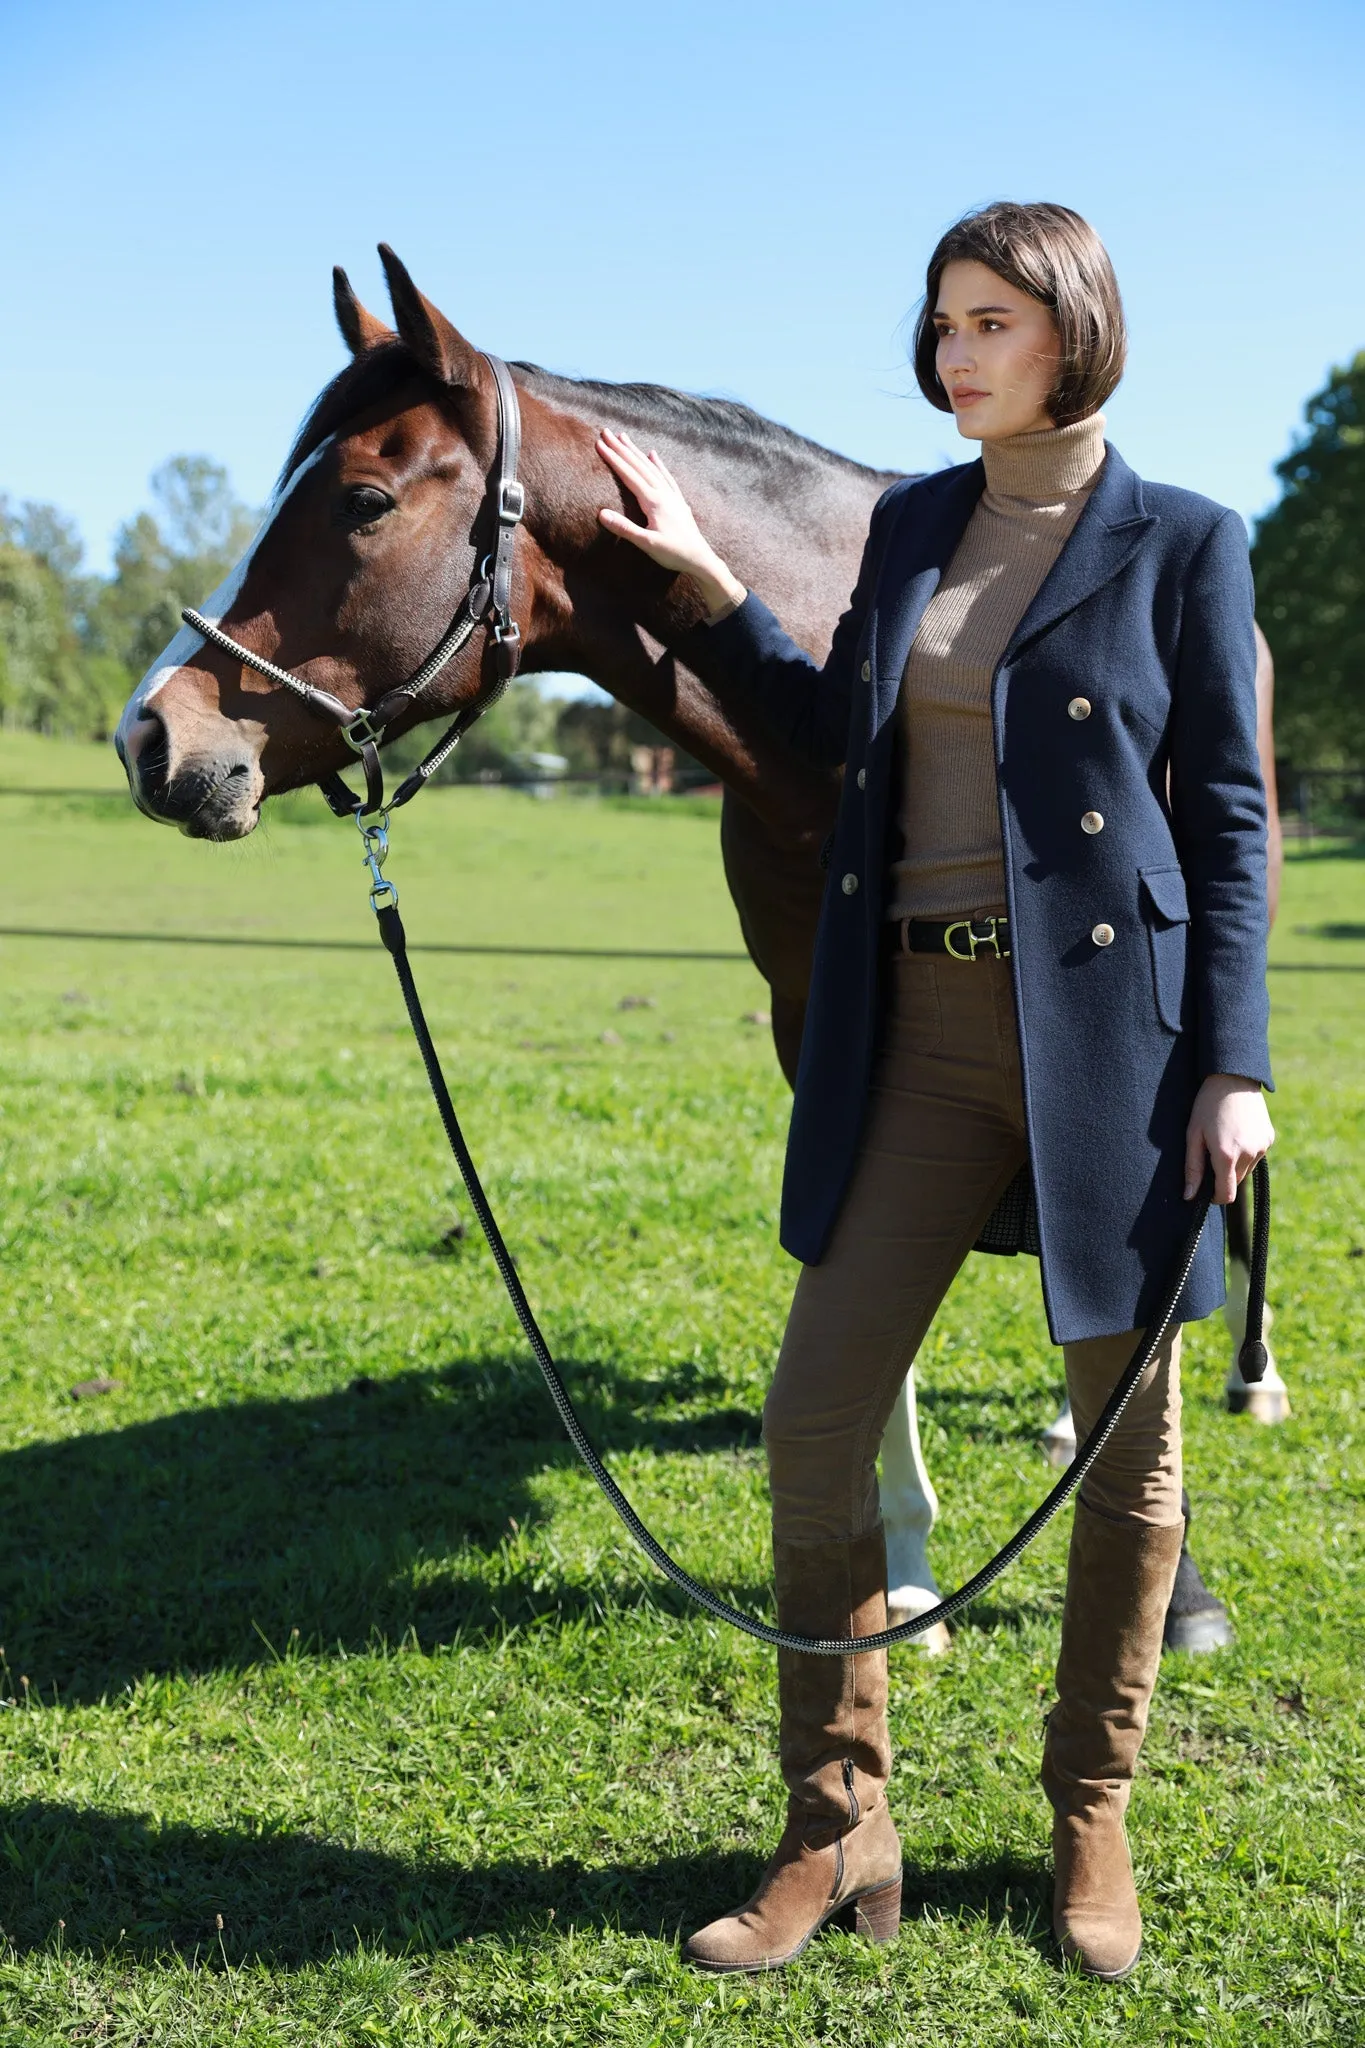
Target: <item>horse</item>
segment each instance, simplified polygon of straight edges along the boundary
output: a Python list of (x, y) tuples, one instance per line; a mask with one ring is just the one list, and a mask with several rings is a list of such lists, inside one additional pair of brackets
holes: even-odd
[[(526, 509), (517, 549), (511, 606), (522, 637), (522, 670), (581, 672), (649, 720), (724, 785), (719, 843), (745, 946), (770, 988), (774, 1050), (789, 1084), (794, 1081), (824, 878), (821, 856), (838, 808), (839, 778), (804, 761), (720, 675), (703, 676), (672, 650), (697, 644), (702, 609), (693, 587), (605, 533), (596, 516), (604, 500), (633, 509), (593, 451), (603, 423), (656, 447), (683, 482), (701, 523), (743, 581), (762, 591), (799, 642), (820, 659), (854, 580), (873, 504), (899, 475), (854, 463), (739, 405), (655, 386), (574, 380), (516, 362)], [(395, 319), (391, 328), (360, 304), (341, 269), (334, 271), (334, 309), (351, 357), (306, 414), (256, 540), (201, 612), (240, 644), (352, 707), (375, 704), (437, 646), (491, 544), (486, 484), (498, 448), (498, 398), (489, 362), (418, 289), (392, 250), (380, 246)], [(186, 625), (144, 676), (126, 705), (114, 740), (138, 809), (195, 837), (224, 843), (250, 833), (267, 798), (324, 779), (352, 758), (338, 732), (285, 691)], [(898, 1620), (923, 1613), (941, 1598), (925, 1549), (939, 1506), (920, 1450), (912, 1372), (900, 1394), (881, 1446), (890, 1607)], [(455, 655), (385, 737), (478, 704), (496, 688), (491, 652), (480, 633)], [(931, 1653), (949, 1644), (942, 1627), (922, 1641)]]

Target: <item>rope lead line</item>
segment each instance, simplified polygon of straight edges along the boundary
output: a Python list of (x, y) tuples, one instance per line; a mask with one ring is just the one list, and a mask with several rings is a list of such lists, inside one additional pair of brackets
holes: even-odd
[[(521, 1283), (467, 1145), (433, 1043), (409, 963), (404, 930), (397, 908), (391, 904), (375, 908), (382, 941), (393, 959), (408, 1014), (450, 1149), (506, 1290), (561, 1421), (577, 1453), (636, 1544), (664, 1576), (711, 1616), (772, 1647), (827, 1656), (849, 1656), (905, 1644), (956, 1615), (995, 1583), (1060, 1511), (1097, 1460), (1173, 1321), (1195, 1257), (1212, 1198), (1212, 1173), (1206, 1175), (1160, 1304), (1086, 1443), (1050, 1494), (988, 1564), (934, 1608), (894, 1628), (858, 1639), (816, 1639), (794, 1634), (754, 1619), (718, 1597), (679, 1566), (651, 1534), (602, 1462), (584, 1430)], [(1263, 1160), (1255, 1170), (1256, 1193), (1250, 1299), (1247, 1314), (1248, 1343), (1260, 1343), (1268, 1236), (1268, 1171)]]

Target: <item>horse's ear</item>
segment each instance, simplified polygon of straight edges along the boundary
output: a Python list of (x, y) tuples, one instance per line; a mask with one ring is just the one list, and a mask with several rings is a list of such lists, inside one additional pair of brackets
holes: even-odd
[(426, 297), (418, 291), (405, 267), (387, 244), (378, 245), (389, 288), (399, 337), (427, 371), (454, 388), (469, 388), (478, 383), (478, 353)]
[(365, 308), (355, 295), (344, 269), (336, 265), (333, 269), (333, 296), (336, 318), (344, 339), (353, 356), (397, 339), (392, 330)]

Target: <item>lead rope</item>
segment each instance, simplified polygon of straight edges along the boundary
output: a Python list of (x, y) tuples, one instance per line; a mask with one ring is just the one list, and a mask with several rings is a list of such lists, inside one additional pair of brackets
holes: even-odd
[[(955, 1616), (996, 1582), (1060, 1511), (1093, 1466), (1116, 1427), (1138, 1383), (1170, 1329), (1191, 1270), (1212, 1198), (1212, 1174), (1206, 1174), (1159, 1306), (1085, 1444), (1044, 1501), (987, 1565), (931, 1610), (893, 1628), (857, 1639), (809, 1638), (760, 1622), (726, 1602), (687, 1573), (651, 1534), (601, 1460), (582, 1425), (526, 1295), (464, 1137), (427, 1023), (410, 965), (396, 889), (381, 873), (388, 846), (386, 813), (377, 825), (358, 820), (372, 881), (370, 897), (383, 943), (393, 960), (409, 1018), (450, 1149), (512, 1305), (568, 1437), (632, 1539), (662, 1574), (708, 1614), (771, 1647), (833, 1657), (853, 1656), (905, 1644)], [(1263, 1160), (1254, 1169), (1255, 1200), (1246, 1335), (1238, 1360), (1245, 1380), (1259, 1382), (1267, 1364), (1262, 1329), (1270, 1218), (1268, 1167)]]

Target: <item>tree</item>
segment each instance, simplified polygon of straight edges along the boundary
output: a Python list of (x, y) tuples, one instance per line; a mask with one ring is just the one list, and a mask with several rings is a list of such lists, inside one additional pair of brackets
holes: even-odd
[(182, 608), (201, 603), (247, 549), (257, 517), (233, 495), (226, 469), (207, 457), (181, 455), (161, 465), (150, 480), (157, 512), (141, 512), (121, 526), (115, 544), (115, 573), (92, 608), (89, 623), (91, 645), (120, 661), (133, 677), (142, 674), (179, 628)]
[(1345, 367), (1333, 371), (1328, 383), (1305, 407), (1307, 431), (1276, 469), (1284, 488), (1279, 502), (1258, 524), (1253, 551), (1258, 617), (1276, 661), (1276, 730), (1278, 750), (1299, 768), (1365, 764), (1365, 351)]
[(0, 494), (0, 720), (10, 726), (91, 739), (107, 739), (133, 683), (175, 634), (183, 605), (199, 603), (222, 579), (248, 546), (256, 518), (233, 494), (226, 469), (204, 456), (178, 456), (161, 465), (150, 481), (156, 511), (139, 513), (119, 530), (113, 577), (106, 581), (82, 572), (83, 547), (74, 522), (53, 506), (29, 501), (16, 508)]
[(0, 719), (5, 725), (82, 738), (106, 738), (128, 691), (128, 675), (121, 665), (88, 646), (85, 630), (89, 606), (99, 581), (81, 574), (83, 547), (73, 522), (51, 505), (27, 501), (17, 509), (0, 496)]

